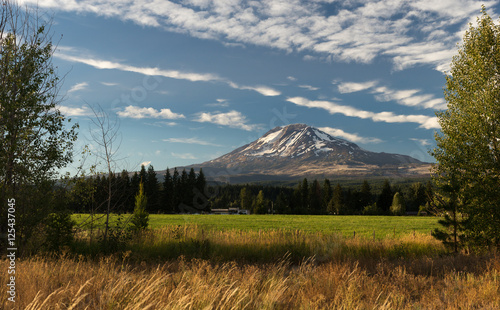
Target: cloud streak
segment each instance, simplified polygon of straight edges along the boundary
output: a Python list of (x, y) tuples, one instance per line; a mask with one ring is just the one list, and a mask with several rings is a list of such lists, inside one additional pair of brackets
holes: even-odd
[(328, 101), (314, 101), (301, 97), (293, 97), (286, 100), (297, 105), (312, 108), (317, 108), (325, 110), (331, 114), (341, 114), (346, 116), (364, 119), (369, 119), (376, 122), (397, 123), (416, 123), (420, 125), (419, 127), (427, 129), (435, 129), (440, 128), (436, 117), (432, 117), (424, 115), (398, 115), (391, 112), (375, 112), (360, 110), (351, 106), (342, 105)]
[(81, 82), (83, 83), (78, 83), (73, 86), (68, 90), (68, 94), (74, 92), (86, 89), (88, 87), (88, 83), (86, 82)]
[(102, 60), (94, 57), (86, 57), (79, 55), (71, 55), (64, 51), (72, 51), (72, 47), (64, 47), (59, 49), (59, 50), (54, 56), (67, 61), (80, 63), (88, 65), (98, 69), (118, 70), (127, 72), (131, 72), (149, 76), (158, 76), (181, 80), (186, 80), (192, 82), (217, 82), (224, 83), (235, 89), (255, 91), (265, 96), (277, 96), (281, 94), (281, 92), (270, 87), (261, 85), (255, 86), (241, 85), (229, 80), (210, 73), (204, 73), (186, 72), (175, 70), (167, 70), (154, 67), (139, 67), (106, 60)]
[(339, 92), (343, 94), (364, 91), (368, 91), (374, 95), (377, 101), (382, 102), (394, 101), (401, 105), (405, 106), (432, 109), (437, 109), (441, 110), (446, 108), (446, 101), (442, 98), (436, 98), (432, 95), (428, 94), (422, 94), (420, 89), (398, 90), (391, 89), (385, 86), (376, 86), (380, 83), (377, 81), (368, 81), (366, 82), (345, 82), (339, 83), (337, 87)]
[(201, 145), (206, 146), (215, 146), (220, 147), (221, 145), (210, 142), (205, 140), (201, 140), (197, 138), (170, 138), (166, 139), (163, 139), (164, 142), (176, 143), (193, 144)]
[(333, 136), (340, 137), (352, 142), (359, 143), (366, 143), (364, 144), (373, 143), (380, 143), (384, 141), (380, 139), (372, 137), (364, 137), (360, 136), (356, 133), (348, 133), (342, 130), (342, 129), (327, 127), (321, 127), (317, 129), (319, 129)]

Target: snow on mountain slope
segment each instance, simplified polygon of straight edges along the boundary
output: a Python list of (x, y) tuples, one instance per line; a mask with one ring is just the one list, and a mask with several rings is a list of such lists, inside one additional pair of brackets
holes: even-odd
[(384, 175), (385, 171), (394, 171), (398, 173), (406, 169), (421, 168), (425, 171), (429, 165), (409, 156), (396, 154), (370, 152), (349, 141), (332, 136), (316, 128), (303, 124), (293, 124), (287, 126), (277, 127), (269, 131), (258, 139), (216, 159), (201, 164), (192, 166), (197, 167), (212, 169), (218, 173), (255, 175), (259, 174), (272, 175), (309, 175), (313, 174), (334, 175), (351, 175), (354, 171), (358, 174), (369, 174)]

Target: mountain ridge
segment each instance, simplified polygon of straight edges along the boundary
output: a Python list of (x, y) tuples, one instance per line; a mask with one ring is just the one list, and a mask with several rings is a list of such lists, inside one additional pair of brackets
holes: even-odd
[(305, 177), (346, 177), (395, 176), (420, 177), (429, 175), (430, 164), (426, 163), (407, 155), (371, 152), (360, 147), (356, 144), (347, 140), (335, 137), (317, 128), (303, 124), (291, 124), (291, 125), (275, 127), (256, 140), (219, 157), (203, 163), (189, 166), (195, 168), (202, 168), (206, 174), (222, 178), (237, 180), (244, 180), (246, 175), (249, 179), (287, 179)]

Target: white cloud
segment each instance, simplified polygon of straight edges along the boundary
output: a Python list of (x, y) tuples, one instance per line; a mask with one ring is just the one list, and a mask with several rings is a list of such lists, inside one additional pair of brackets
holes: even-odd
[(101, 82), (102, 85), (112, 87), (112, 86), (116, 86), (120, 85), (118, 83), (106, 82)]
[(357, 92), (372, 88), (379, 82), (376, 81), (369, 81), (360, 83), (352, 82), (343, 82), (341, 83), (337, 86), (340, 93), (350, 93)]
[(410, 138), (410, 140), (414, 141), (422, 145), (422, 146), (426, 146), (431, 145), (431, 142), (427, 139)]
[(163, 139), (164, 142), (179, 143), (191, 144), (195, 144), (207, 146), (222, 146), (205, 140), (201, 140), (197, 138), (169, 138), (167, 139)]
[(143, 108), (135, 106), (130, 106), (125, 107), (124, 111), (118, 111), (117, 114), (121, 117), (140, 119), (147, 118), (175, 119), (184, 118), (186, 117), (182, 114), (178, 114), (173, 112), (167, 108), (159, 110), (159, 111), (151, 107), (148, 108), (144, 107)]
[(298, 87), (310, 90), (311, 91), (315, 91), (320, 89), (318, 87), (314, 87), (310, 85), (298, 85)]
[(245, 116), (237, 111), (233, 110), (226, 113), (217, 113), (202, 112), (198, 114), (194, 121), (201, 122), (206, 122), (226, 126), (233, 128), (244, 129), (242, 130), (251, 131), (259, 128), (259, 125), (247, 124), (248, 121)]
[[(480, 6), (482, 2), (489, 8), (498, 1), (454, 0), (422, 0), (412, 1), (390, 0), (366, 1), (336, 1), (262, 0), (258, 1), (218, 0), (161, 1), (157, 0), (111, 0), (107, 1), (95, 0), (68, 1), (60, 0), (25, 0), (20, 3), (29, 3), (52, 9), (94, 14), (134, 22), (138, 24), (191, 35), (198, 38), (218, 40), (227, 45), (249, 44), (277, 48), (288, 52), (292, 51), (307, 52), (303, 59), (316, 59), (315, 53), (325, 55), (341, 61), (371, 62), (374, 58), (385, 55), (391, 57), (395, 68), (400, 69), (421, 64), (429, 64), (440, 70), (444, 69), (451, 60), (450, 53), (461, 39), (462, 32), (456, 33), (456, 27), (466, 27), (472, 17), (479, 15)], [(328, 10), (328, 5), (335, 6), (334, 10)]]
[(364, 119), (370, 119), (376, 122), (399, 123), (415, 123), (420, 124), (420, 127), (427, 129), (440, 128), (440, 127), (437, 121), (437, 117), (432, 117), (424, 115), (398, 115), (391, 112), (373, 112), (361, 110), (351, 106), (341, 105), (328, 101), (312, 101), (302, 97), (293, 97), (286, 100), (297, 105), (312, 108), (318, 108), (326, 110), (331, 114), (341, 114), (346, 116)]
[(435, 109), (446, 109), (446, 101), (442, 98), (436, 98), (432, 95), (428, 94), (422, 94), (420, 89), (398, 90), (391, 89), (385, 86), (376, 86), (380, 83), (377, 81), (370, 81), (358, 83), (356, 82), (341, 82), (335, 81), (332, 83), (339, 83), (337, 87), (340, 93), (350, 93), (368, 90), (375, 95), (375, 100), (385, 102), (394, 101), (401, 105), (412, 107)]
[(68, 91), (68, 93), (71, 93), (77, 91), (83, 90), (87, 88), (88, 87), (88, 83), (86, 82), (81, 82), (83, 83), (78, 83), (72, 86)]
[(265, 96), (277, 96), (281, 94), (281, 92), (272, 88), (265, 86), (245, 86), (234, 83), (229, 81), (228, 85), (233, 88), (243, 90), (252, 90), (257, 92)]
[(145, 167), (149, 165), (151, 162), (152, 161), (145, 161), (141, 163), (140, 166), (145, 166)]
[(63, 115), (67, 117), (72, 116), (86, 116), (93, 115), (92, 111), (86, 106), (79, 107), (75, 107), (59, 106), (58, 109)]
[(190, 153), (179, 153), (171, 152), (171, 155), (174, 157), (184, 159), (189, 159), (193, 160), (198, 158), (194, 155)]
[(327, 127), (321, 127), (317, 129), (319, 129), (331, 135), (336, 137), (340, 137), (352, 142), (361, 143), (380, 143), (384, 141), (378, 138), (368, 137), (364, 137), (360, 136), (356, 133), (348, 133), (342, 130), (342, 129)]

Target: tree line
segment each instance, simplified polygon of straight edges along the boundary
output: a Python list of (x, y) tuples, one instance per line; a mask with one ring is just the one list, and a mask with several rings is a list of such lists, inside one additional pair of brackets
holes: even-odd
[(135, 195), (139, 192), (142, 181), (144, 189), (144, 194), (147, 199), (146, 209), (150, 213), (156, 214), (161, 213), (165, 214), (174, 213), (192, 213), (208, 211), (208, 200), (204, 195), (207, 183), (202, 168), (197, 174), (192, 167), (188, 173), (184, 168), (180, 173), (176, 167), (172, 173), (168, 167), (163, 178), (159, 177), (151, 164), (147, 169), (142, 165), (140, 172), (135, 172), (130, 178), (130, 173), (124, 169), (120, 174), (114, 174), (110, 176), (103, 174), (92, 177), (81, 177), (71, 190), (76, 199), (69, 199), (68, 209), (76, 213), (95, 213), (104, 212), (104, 204), (108, 199), (108, 192), (112, 191), (111, 199), (112, 213), (132, 213), (135, 205)]
[(218, 194), (210, 199), (210, 208), (238, 208), (250, 210), (253, 214), (314, 214), (318, 215), (325, 214), (350, 215), (401, 215), (408, 211), (416, 213), (426, 210), (433, 197), (433, 188), (429, 180), (425, 185), (419, 182), (402, 185), (392, 185), (386, 179), (380, 189), (379, 181), (372, 184), (377, 186), (377, 190), (372, 190), (372, 186), (369, 181), (364, 180), (361, 186), (343, 186), (339, 183), (332, 185), (330, 179), (325, 179), (321, 182), (317, 180), (311, 181), (305, 178), (294, 187), (253, 185), (224, 185), (215, 190)]
[[(391, 185), (388, 180), (382, 182), (364, 180), (360, 187), (343, 186), (339, 183), (332, 185), (329, 179), (309, 181), (306, 177), (294, 187), (249, 184), (243, 185), (222, 185), (208, 184), (202, 169), (197, 173), (192, 167), (187, 173), (186, 168), (179, 172), (175, 167), (172, 173), (167, 168), (164, 176), (159, 176), (151, 164), (147, 169), (142, 165), (140, 172), (135, 172), (130, 178), (130, 173), (125, 170), (120, 174), (111, 174), (111, 183), (105, 175), (100, 175), (90, 178), (82, 178), (70, 191), (78, 198), (69, 200), (68, 208), (74, 213), (98, 213), (105, 209), (101, 206), (107, 201), (110, 182), (112, 194), (111, 199), (112, 211), (116, 213), (132, 213), (134, 208), (134, 198), (139, 189), (140, 182), (144, 183), (144, 193), (147, 198), (147, 211), (154, 214), (185, 213), (197, 213), (208, 212), (212, 209), (241, 208), (256, 214), (328, 214), (401, 215), (408, 211), (416, 213), (424, 209), (432, 201), (433, 191), (430, 181), (425, 184), (418, 182), (402, 185)], [(372, 184), (376, 189), (372, 190)]]

